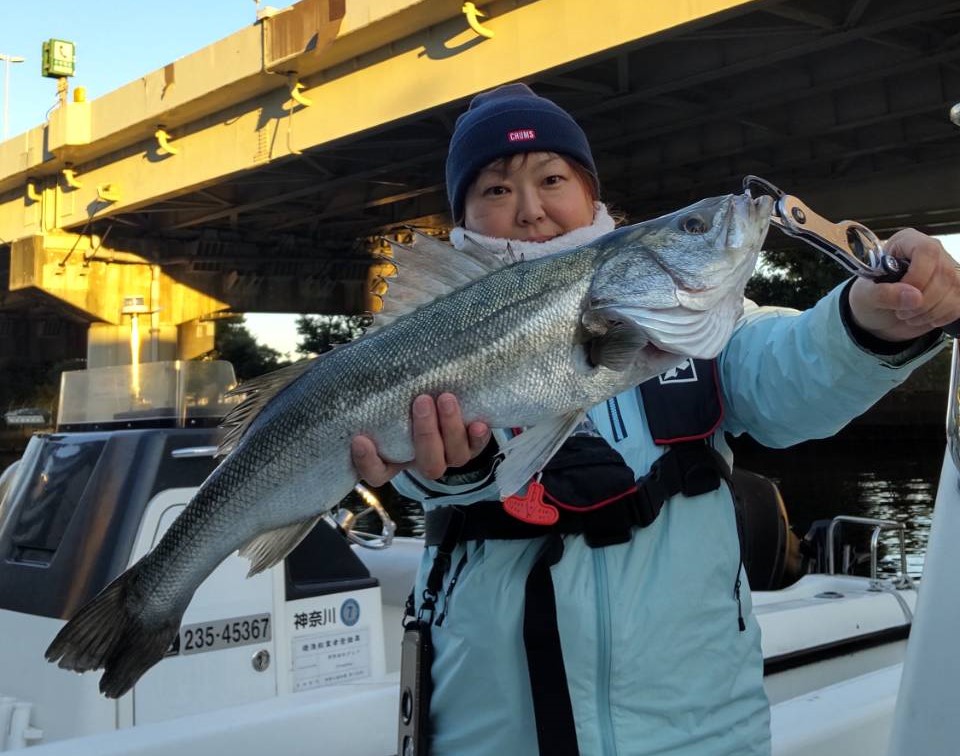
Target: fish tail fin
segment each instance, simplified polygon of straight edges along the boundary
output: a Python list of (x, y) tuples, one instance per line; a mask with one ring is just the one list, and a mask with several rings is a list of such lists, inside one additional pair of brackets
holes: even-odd
[(99, 684), (100, 692), (111, 698), (118, 698), (129, 690), (146, 671), (163, 658), (178, 633), (182, 612), (174, 613), (174, 617), (150, 622), (145, 618), (141, 603), (136, 600), (137, 591), (135, 585), (139, 576), (135, 566), (121, 575), (78, 611), (59, 632), (46, 651), (45, 656), (48, 661), (57, 663), (59, 667), (78, 672), (105, 669)]

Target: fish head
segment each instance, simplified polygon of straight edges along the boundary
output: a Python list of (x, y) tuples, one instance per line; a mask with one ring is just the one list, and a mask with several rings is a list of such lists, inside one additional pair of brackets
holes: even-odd
[(583, 323), (588, 333), (600, 336), (616, 326), (618, 333), (630, 333), (634, 345), (642, 344), (674, 355), (708, 359), (716, 356), (727, 342), (743, 309), (744, 289), (755, 268), (761, 247), (769, 226), (772, 209), (772, 199), (741, 194), (709, 198), (662, 217), (614, 231), (595, 242), (601, 259), (592, 281)]

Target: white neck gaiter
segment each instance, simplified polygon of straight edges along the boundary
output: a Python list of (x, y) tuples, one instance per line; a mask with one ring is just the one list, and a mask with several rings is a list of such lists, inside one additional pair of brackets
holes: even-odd
[(516, 240), (485, 236), (458, 226), (450, 231), (450, 242), (455, 249), (461, 250), (472, 243), (511, 262), (536, 259), (556, 253), (570, 250), (588, 243), (615, 229), (615, 222), (603, 203), (596, 202), (594, 219), (591, 225), (584, 226), (544, 242), (536, 242)]

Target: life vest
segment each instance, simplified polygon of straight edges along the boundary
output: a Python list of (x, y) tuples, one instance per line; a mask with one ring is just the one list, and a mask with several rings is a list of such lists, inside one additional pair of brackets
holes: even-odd
[[(426, 543), (438, 548), (426, 582), (425, 599), (431, 614), (456, 543), (482, 539), (514, 539), (547, 537), (542, 550), (526, 579), (523, 632), (540, 754), (554, 756), (580, 756), (557, 622), (555, 594), (550, 569), (563, 555), (562, 534), (581, 533), (592, 548), (628, 542), (633, 528), (650, 526), (668, 499), (677, 494), (695, 496), (715, 490), (732, 475), (723, 457), (706, 442), (723, 420), (723, 407), (716, 360), (690, 360), (638, 386), (654, 443), (669, 447), (643, 478), (635, 481), (632, 469), (606, 440), (598, 436), (571, 436), (543, 469), (541, 479), (531, 483), (515, 508), (499, 501), (441, 507), (426, 513)], [(614, 399), (608, 405), (614, 425), (619, 409)], [(740, 630), (746, 629), (742, 611), (737, 611)], [(734, 588), (739, 607), (739, 573)]]
[[(714, 490), (731, 475), (724, 459), (706, 443), (723, 419), (723, 407), (715, 360), (688, 360), (680, 366), (641, 384), (638, 389), (646, 412), (648, 428), (656, 445), (670, 447), (639, 481), (617, 451), (601, 436), (571, 436), (543, 469), (540, 481), (531, 483), (525, 494), (510, 502), (489, 501), (461, 507), (442, 506), (426, 514), (426, 544), (438, 546), (451, 525), (454, 510), (462, 510), (464, 517), (457, 516), (458, 541), (532, 538), (552, 533), (583, 533), (591, 546), (600, 547), (628, 541), (632, 527), (646, 527), (655, 520), (667, 499), (679, 493), (692, 497)], [(615, 428), (619, 410), (613, 398), (608, 405)]]

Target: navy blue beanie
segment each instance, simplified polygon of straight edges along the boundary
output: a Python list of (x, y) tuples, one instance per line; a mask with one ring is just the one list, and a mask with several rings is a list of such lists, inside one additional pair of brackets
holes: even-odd
[(509, 84), (475, 96), (468, 109), (457, 118), (446, 161), (446, 181), (448, 197), (455, 222), (462, 220), (467, 189), (483, 167), (496, 159), (528, 152), (555, 152), (575, 160), (593, 176), (595, 187), (599, 192), (597, 171), (586, 135), (570, 114), (548, 99), (538, 96), (525, 84)]

